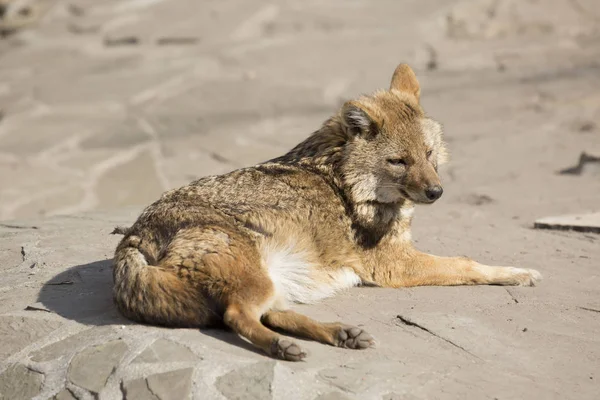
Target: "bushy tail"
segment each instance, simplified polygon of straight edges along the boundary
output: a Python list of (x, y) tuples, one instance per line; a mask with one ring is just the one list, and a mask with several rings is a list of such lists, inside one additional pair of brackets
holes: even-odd
[(130, 229), (130, 227), (118, 226), (116, 226), (110, 234), (113, 235), (127, 235)]
[(119, 310), (125, 317), (140, 322), (156, 325), (179, 327), (200, 327), (214, 323), (215, 315), (207, 306), (207, 301), (202, 295), (201, 291), (192, 282), (182, 280), (177, 275), (177, 266), (149, 265), (147, 259), (140, 250), (141, 238), (134, 235), (124, 237), (117, 249), (115, 255), (113, 275), (114, 279), (114, 300)]

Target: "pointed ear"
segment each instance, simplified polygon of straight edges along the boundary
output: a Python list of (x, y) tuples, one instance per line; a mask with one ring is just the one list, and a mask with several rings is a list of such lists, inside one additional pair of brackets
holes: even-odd
[(344, 104), (341, 110), (341, 114), (344, 125), (352, 136), (357, 136), (359, 135), (367, 137), (376, 135), (378, 131), (376, 122), (372, 119), (364, 108), (358, 103), (353, 101), (349, 101)]
[(390, 87), (390, 90), (397, 90), (403, 92), (408, 93), (412, 95), (419, 101), (420, 95), (420, 87), (417, 79), (415, 74), (411, 68), (406, 64), (400, 64), (396, 69), (393, 75)]

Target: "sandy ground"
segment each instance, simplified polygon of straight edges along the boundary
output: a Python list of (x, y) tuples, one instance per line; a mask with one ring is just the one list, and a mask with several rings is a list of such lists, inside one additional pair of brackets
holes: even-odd
[[(37, 26), (0, 39), (0, 398), (58, 398), (333, 399), (516, 399), (525, 398), (594, 399), (600, 395), (600, 238), (597, 234), (532, 230), (533, 221), (542, 216), (600, 210), (600, 176), (589, 169), (577, 176), (557, 173), (576, 164), (582, 151), (600, 155), (600, 5), (594, 0), (496, 1), (306, 1), (300, 2), (163, 0), (45, 1), (50, 6)], [(157, 198), (161, 192), (207, 174), (221, 173), (280, 155), (318, 127), (345, 99), (386, 86), (397, 63), (409, 62), (420, 77), (424, 109), (444, 124), (452, 162), (442, 172), (445, 194), (435, 205), (418, 207), (413, 232), (419, 248), (440, 255), (467, 255), (490, 264), (523, 266), (540, 270), (546, 279), (536, 288), (469, 287), (393, 290), (358, 288), (314, 306), (298, 306), (298, 310), (322, 320), (341, 320), (366, 327), (378, 340), (378, 348), (357, 353), (303, 341), (311, 353), (306, 362), (294, 364), (270, 360), (231, 334), (217, 331), (172, 330), (132, 325), (117, 315), (110, 300), (110, 259), (118, 238), (108, 235), (114, 225), (131, 223), (140, 208)]]

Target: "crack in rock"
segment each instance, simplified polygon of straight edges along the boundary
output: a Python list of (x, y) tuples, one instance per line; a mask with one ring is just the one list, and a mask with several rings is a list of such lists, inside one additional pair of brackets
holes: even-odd
[(592, 308), (585, 307), (579, 306), (576, 307), (583, 310), (599, 313), (600, 313), (600, 310)]
[(187, 368), (178, 370), (156, 374), (128, 381), (121, 381), (120, 388), (124, 399), (129, 400), (135, 399), (162, 400), (177, 400), (187, 398), (190, 396), (192, 385), (193, 368)]
[(401, 315), (397, 315), (397, 319), (403, 324), (407, 326), (415, 327), (427, 333), (444, 341), (474, 357), (480, 360), (482, 359), (469, 351), (463, 347), (448, 339), (417, 323), (408, 318)]
[(514, 303), (518, 304), (519, 302), (518, 300), (511, 291), (507, 288), (505, 288), (506, 292), (509, 294), (512, 299)]
[(115, 340), (99, 345), (88, 347), (74, 356), (68, 368), (67, 375), (68, 380), (75, 385), (84, 389), (88, 390), (97, 396), (104, 387), (109, 378), (113, 374), (121, 360), (127, 350), (127, 344), (121, 339)]
[(40, 228), (36, 226), (25, 226), (21, 225), (9, 224), (2, 223), (1, 225), (0, 223), (0, 227), (4, 228), (13, 229), (28, 229), (37, 230)]
[(0, 376), (0, 395), (2, 399), (25, 399), (32, 398), (40, 393), (45, 377), (42, 373), (26, 366), (22, 364), (15, 364), (6, 369)]

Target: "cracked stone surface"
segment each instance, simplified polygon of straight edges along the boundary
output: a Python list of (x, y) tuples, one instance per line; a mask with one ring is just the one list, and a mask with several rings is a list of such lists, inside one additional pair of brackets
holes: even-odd
[(93, 343), (98, 336), (105, 335), (104, 338), (110, 338), (111, 334), (111, 329), (104, 327), (96, 329), (87, 329), (81, 332), (69, 336), (62, 340), (57, 341), (51, 344), (31, 353), (30, 359), (35, 362), (45, 362), (57, 359), (63, 357), (71, 357), (78, 351), (84, 350), (88, 346)]
[(189, 349), (182, 345), (165, 339), (159, 339), (151, 345), (132, 361), (132, 363), (148, 363), (167, 362), (190, 361), (196, 361), (198, 358)]
[(4, 359), (13, 354), (26, 347), (37, 340), (44, 337), (59, 327), (60, 323), (57, 321), (45, 321), (32, 318), (13, 316), (2, 316), (0, 319), (0, 343), (3, 343), (0, 347), (0, 359)]
[(193, 369), (187, 368), (185, 369), (177, 370), (164, 373), (151, 375), (146, 378), (137, 379), (123, 383), (122, 387), (125, 399), (138, 400), (138, 399), (159, 400), (184, 400), (190, 398)]
[[(274, 362), (262, 362), (240, 368), (218, 378), (216, 385), (217, 389), (228, 399), (232, 400), (251, 399), (269, 399), (273, 398), (272, 389), (274, 374)], [(253, 382), (249, 386), (248, 382)]]
[(44, 378), (43, 374), (32, 370), (21, 364), (17, 364), (6, 369), (0, 376), (0, 398), (5, 399), (25, 399), (32, 398), (40, 393)]
[(99, 393), (104, 387), (109, 376), (113, 373), (119, 362), (127, 350), (127, 345), (121, 340), (117, 340), (101, 345), (88, 348), (74, 357), (69, 366), (68, 377), (71, 383), (82, 388), (89, 390), (93, 393)]
[[(273, 3), (266, 0), (211, 2), (189, 0), (125, 1), (55, 0), (30, 0), (26, 3), (52, 5), (19, 32), (0, 41), (0, 111), (0, 219), (63, 214), (150, 203), (164, 190), (182, 185), (195, 177), (223, 172), (279, 155), (313, 130), (346, 98), (387, 84), (388, 76), (399, 61), (409, 62), (418, 70), (427, 104), (438, 103), (458, 86), (473, 94), (482, 88), (492, 94), (499, 86), (521, 85), (520, 102), (505, 102), (498, 112), (511, 116), (515, 107), (527, 107), (539, 113), (549, 113), (574, 97), (560, 95), (568, 84), (582, 103), (576, 121), (564, 120), (570, 132), (575, 126), (590, 127), (581, 134), (598, 136), (597, 97), (590, 85), (588, 94), (577, 92), (579, 83), (598, 75), (600, 16), (596, 0), (548, 0), (543, 2), (512, 0), (431, 0), (398, 5), (386, 0), (357, 0), (349, 7), (344, 0), (299, 4), (290, 0)], [(472, 114), (468, 124), (475, 138), (483, 132), (475, 128)]]
[[(559, 174), (577, 163), (582, 152), (600, 155), (600, 11), (597, 0), (433, 0), (406, 2), (386, 0), (279, 1), (241, 0), (202, 2), (195, 0), (25, 0), (0, 19), (0, 28), (18, 31), (0, 39), (0, 399), (61, 399), (180, 398), (228, 400), (237, 398), (314, 399), (381, 399), (532, 398), (597, 399), (600, 352), (599, 235), (591, 233), (532, 230), (533, 222), (542, 216), (598, 212), (600, 182), (595, 174)], [(130, 225), (142, 208), (163, 192), (205, 175), (221, 173), (278, 156), (312, 133), (345, 99), (388, 85), (391, 72), (400, 61), (413, 65), (421, 82), (424, 110), (443, 123), (453, 159), (441, 170), (445, 196), (433, 206), (417, 208), (413, 233), (418, 248), (440, 255), (467, 255), (490, 264), (537, 268), (546, 279), (536, 288), (464, 287), (393, 289), (356, 288), (316, 305), (293, 308), (320, 321), (341, 321), (367, 329), (378, 341), (375, 349), (354, 351), (297, 340), (310, 353), (304, 362), (293, 364), (269, 359), (230, 332), (217, 330), (171, 329), (139, 325), (122, 318), (113, 305), (111, 259), (119, 237), (108, 235), (116, 225)], [(17, 10), (27, 5), (33, 7), (26, 22)]]
[(137, 379), (123, 383), (122, 388), (124, 398), (128, 400), (140, 399), (141, 400), (160, 400), (149, 388), (147, 380), (143, 378), (139, 378), (141, 379)]
[(193, 373), (193, 368), (187, 368), (185, 369), (177, 370), (149, 376), (146, 380), (150, 391), (156, 395), (160, 400), (169, 400), (188, 399), (191, 391), (191, 381)]
[(73, 394), (72, 392), (67, 389), (63, 389), (63, 390), (59, 392), (56, 396), (53, 397), (53, 400), (77, 400), (77, 399)]
[(319, 395), (319, 396), (314, 399), (316, 400), (346, 400), (350, 399), (349, 397), (340, 392), (328, 392), (330, 393)]

